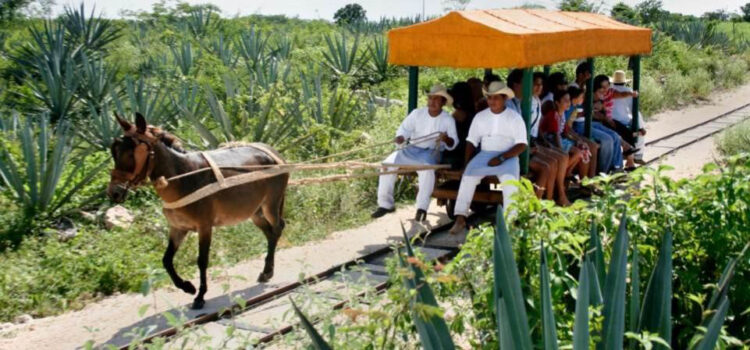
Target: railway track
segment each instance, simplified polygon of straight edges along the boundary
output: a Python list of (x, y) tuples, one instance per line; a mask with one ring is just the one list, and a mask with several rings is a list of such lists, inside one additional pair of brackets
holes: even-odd
[[(273, 327), (268, 327), (268, 322), (273, 318), (283, 314), (290, 309), (289, 297), (299, 300), (311, 292), (328, 300), (326, 307), (334, 309), (340, 309), (346, 306), (347, 301), (339, 295), (330, 292), (345, 287), (348, 282), (365, 283), (369, 288), (368, 293), (384, 291), (388, 286), (388, 277), (385, 265), (386, 259), (394, 254), (393, 247), (385, 247), (355, 259), (343, 263), (297, 282), (287, 284), (275, 289), (242, 299), (218, 310), (194, 315), (181, 325), (182, 329), (202, 325), (208, 334), (225, 335), (229, 327), (257, 340), (257, 344), (268, 343), (294, 329), (296, 322)], [(733, 125), (750, 118), (750, 103), (707, 120), (656, 139), (646, 142), (646, 163), (651, 164), (688, 146), (705, 139)], [(428, 259), (443, 261), (451, 259), (459, 251), (459, 245), (463, 240), (448, 233), (451, 222), (419, 235), (415, 246), (422, 251)], [(145, 343), (149, 343), (159, 338), (164, 338), (168, 341), (175, 341), (179, 330), (163, 321), (146, 335), (140, 338)], [(130, 341), (126, 336), (107, 343), (121, 349), (128, 349)], [(488, 220), (487, 217), (474, 216), (470, 219), (475, 223)], [(361, 292), (356, 295), (360, 297), (366, 292)]]
[[(236, 300), (218, 310), (202, 313), (188, 312), (191, 316), (183, 315), (189, 319), (180, 325), (181, 330), (202, 325), (207, 334), (219, 337), (226, 336), (228, 327), (232, 327), (235, 334), (240, 333), (248, 338), (258, 339), (256, 345), (271, 342), (276, 338), (292, 331), (297, 324), (296, 317), (294, 323), (268, 326), (277, 318), (292, 309), (288, 298), (296, 300), (307, 297), (312, 293), (325, 299), (328, 308), (340, 309), (346, 306), (347, 301), (335, 291), (348, 287), (347, 283), (365, 284), (368, 290), (357, 293), (357, 297), (363, 297), (365, 293), (376, 293), (384, 291), (388, 286), (388, 275), (386, 269), (386, 260), (394, 254), (394, 247), (389, 246), (333, 267), (297, 282), (287, 284), (273, 290), (240, 300)], [(452, 222), (412, 237), (415, 248), (420, 250), (428, 260), (445, 262), (455, 256), (466, 236), (450, 235), (448, 231)], [(168, 342), (179, 342), (180, 333), (178, 328), (174, 327), (164, 320), (160, 320), (159, 324), (152, 328), (148, 333), (138, 338), (144, 343), (150, 343), (162, 337)], [(107, 344), (120, 349), (129, 349), (132, 337), (122, 336), (111, 339)], [(490, 220), (487, 216), (474, 215), (468, 219), (474, 224)]]
[(750, 118), (750, 103), (749, 103), (707, 120), (694, 125), (674, 132), (657, 139), (647, 141), (645, 159), (647, 165), (655, 162), (684, 148), (707, 138), (734, 125)]

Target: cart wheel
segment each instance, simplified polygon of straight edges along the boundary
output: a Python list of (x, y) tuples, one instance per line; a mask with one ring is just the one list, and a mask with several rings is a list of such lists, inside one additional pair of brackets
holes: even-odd
[(455, 219), (454, 208), (455, 210), (456, 200), (450, 199), (447, 201), (446, 208), (446, 213), (449, 218), (449, 219), (453, 220)]

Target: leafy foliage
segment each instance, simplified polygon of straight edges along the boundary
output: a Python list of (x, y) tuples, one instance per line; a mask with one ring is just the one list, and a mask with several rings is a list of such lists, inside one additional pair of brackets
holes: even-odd
[(350, 25), (366, 21), (366, 11), (362, 7), (362, 6), (356, 3), (351, 3), (353, 4), (348, 4), (341, 8), (337, 10), (334, 14), (334, 20), (336, 24), (341, 25)]

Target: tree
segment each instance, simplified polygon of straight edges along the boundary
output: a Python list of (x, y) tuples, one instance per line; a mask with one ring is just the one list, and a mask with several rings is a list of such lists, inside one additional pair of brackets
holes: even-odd
[(2, 0), (0, 3), (0, 22), (9, 21), (14, 19), (20, 15), (20, 11), (28, 6), (31, 2), (31, 0)]
[(742, 13), (742, 17), (744, 21), (749, 22), (750, 22), (750, 1), (740, 8)]
[(638, 24), (638, 14), (635, 9), (622, 2), (618, 2), (618, 3), (614, 5), (611, 11), (611, 17), (619, 21), (630, 24)]
[(602, 7), (602, 2), (598, 2), (586, 0), (561, 0), (558, 5), (558, 9), (562, 11), (584, 12), (588, 12), (599, 13)]
[(661, 0), (646, 0), (636, 5), (636, 10), (641, 19), (644, 24), (655, 23), (661, 21), (669, 16), (669, 12), (664, 10), (663, 9), (663, 5)]
[(472, 0), (443, 0), (442, 3), (446, 12), (456, 10), (464, 10), (466, 7), (471, 1)]
[(348, 4), (336, 11), (334, 15), (334, 20), (337, 25), (349, 25), (361, 22), (366, 21), (366, 11), (358, 4), (354, 3), (352, 4)]
[(726, 11), (722, 9), (720, 10), (712, 11), (704, 13), (701, 17), (710, 21), (725, 21), (729, 19), (730, 14)]

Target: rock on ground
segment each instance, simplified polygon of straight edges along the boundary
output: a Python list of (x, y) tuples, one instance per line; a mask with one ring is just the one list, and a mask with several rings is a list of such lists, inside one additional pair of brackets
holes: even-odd
[(116, 205), (106, 211), (104, 218), (104, 222), (107, 229), (112, 229), (113, 227), (117, 227), (125, 229), (129, 228), (133, 220), (133, 216), (131, 212), (127, 209), (120, 205)]

